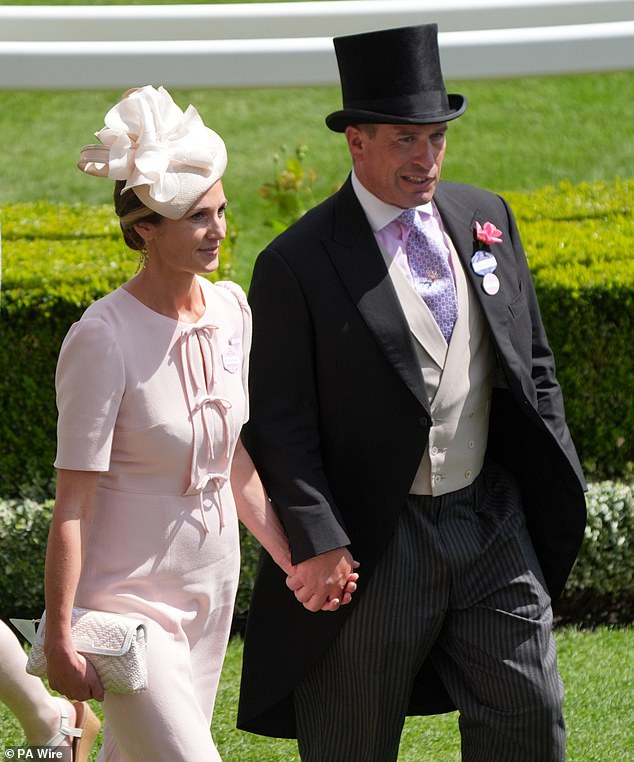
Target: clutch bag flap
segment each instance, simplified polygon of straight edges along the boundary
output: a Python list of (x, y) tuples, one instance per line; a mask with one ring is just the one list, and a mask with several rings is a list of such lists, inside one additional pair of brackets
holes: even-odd
[[(113, 656), (121, 656), (128, 652), (134, 640), (146, 641), (146, 627), (143, 622), (135, 618), (122, 615), (78, 608), (74, 608), (72, 614), (71, 621), (73, 640), (76, 650), (83, 653)], [(37, 645), (43, 645), (44, 641), (46, 618), (46, 612), (44, 611), (36, 633), (36, 641)]]

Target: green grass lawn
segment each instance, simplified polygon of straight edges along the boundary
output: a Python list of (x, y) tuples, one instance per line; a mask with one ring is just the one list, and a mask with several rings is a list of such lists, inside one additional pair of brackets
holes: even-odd
[[(634, 628), (613, 629), (602, 627), (593, 632), (566, 628), (556, 632), (560, 669), (566, 688), (565, 712), (568, 731), (568, 762), (627, 762), (634, 759), (634, 711), (632, 703), (632, 691), (634, 687)], [(235, 730), (235, 719), (238, 697), (242, 650), (242, 642), (236, 638), (230, 644), (221, 680), (213, 726), (214, 737), (224, 762), (299, 762), (295, 741), (264, 738)], [(460, 759), (457, 714), (433, 717), (415, 717), (406, 720), (398, 762), (456, 762)], [(5, 707), (0, 704), (0, 754), (5, 746), (23, 743), (19, 727)], [(97, 757), (93, 752), (91, 762)]]

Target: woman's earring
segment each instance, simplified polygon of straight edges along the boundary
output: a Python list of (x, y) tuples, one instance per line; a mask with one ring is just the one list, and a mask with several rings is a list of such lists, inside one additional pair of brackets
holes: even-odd
[(135, 274), (143, 270), (147, 266), (148, 258), (148, 253), (145, 247), (139, 251), (140, 253), (137, 268)]

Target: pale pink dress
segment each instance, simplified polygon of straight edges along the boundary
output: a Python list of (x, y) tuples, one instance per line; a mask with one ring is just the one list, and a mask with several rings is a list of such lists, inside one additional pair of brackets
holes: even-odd
[(121, 287), (93, 304), (71, 328), (60, 351), (56, 380), (59, 415), (57, 469), (100, 471), (94, 520), (84, 531), (84, 555), (76, 605), (109, 611), (144, 615), (148, 621), (148, 691), (134, 696), (107, 694), (103, 705), (107, 728), (99, 760), (141, 762), (210, 762), (220, 759), (209, 730), (222, 662), (228, 639), (239, 572), (239, 538), (235, 505), (228, 479), (235, 444), (248, 413), (247, 379), (251, 329), (250, 314), (243, 291), (233, 283), (214, 284), (199, 278), (207, 310), (196, 324), (181, 322), (152, 311)]

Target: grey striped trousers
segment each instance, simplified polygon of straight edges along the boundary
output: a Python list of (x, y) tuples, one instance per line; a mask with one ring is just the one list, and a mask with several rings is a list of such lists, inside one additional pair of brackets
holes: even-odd
[(400, 737), (415, 675), (426, 658), (431, 658), (460, 713), (462, 759), (466, 762), (563, 762), (565, 758), (565, 733), (562, 712), (563, 689), (557, 668), (550, 601), (525, 525), (519, 492), (511, 476), (490, 463), (472, 486), (444, 496), (410, 496), (390, 544), (342, 630), (323, 659), (295, 691), (299, 751), (303, 762), (392, 762), (397, 760)]

